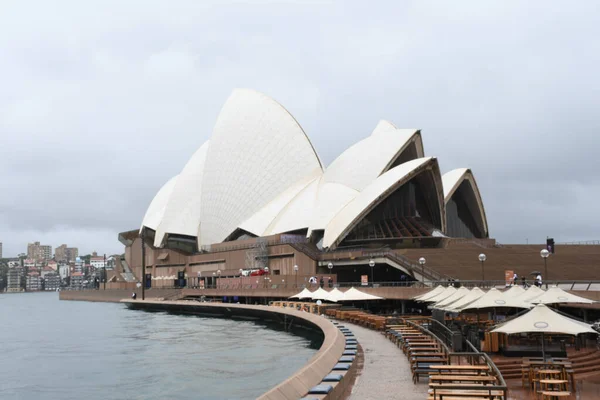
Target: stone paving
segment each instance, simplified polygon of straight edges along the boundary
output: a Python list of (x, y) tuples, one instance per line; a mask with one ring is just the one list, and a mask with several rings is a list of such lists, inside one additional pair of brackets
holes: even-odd
[(355, 335), (364, 352), (364, 363), (363, 370), (357, 378), (349, 399), (354, 400), (384, 400), (388, 399), (415, 400), (423, 400), (427, 399), (428, 384), (424, 383), (413, 384), (410, 366), (406, 357), (399, 349), (380, 332), (369, 329), (343, 321), (339, 323), (349, 328)]

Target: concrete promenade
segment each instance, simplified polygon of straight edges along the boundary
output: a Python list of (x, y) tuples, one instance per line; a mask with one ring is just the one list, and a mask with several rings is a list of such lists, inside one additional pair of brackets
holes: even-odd
[(380, 332), (372, 330), (344, 321), (343, 325), (348, 327), (354, 334), (362, 347), (364, 355), (364, 363), (362, 373), (358, 376), (349, 398), (351, 400), (384, 400), (388, 399), (417, 400), (423, 400), (427, 398), (428, 383), (413, 384), (410, 366), (406, 357), (399, 349)]

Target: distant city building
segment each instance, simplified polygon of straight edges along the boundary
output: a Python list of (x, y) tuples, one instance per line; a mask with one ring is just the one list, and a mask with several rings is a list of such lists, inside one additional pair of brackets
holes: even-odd
[(44, 278), (44, 290), (47, 291), (55, 291), (59, 289), (61, 285), (61, 278), (59, 274), (55, 272), (51, 272), (51, 273), (46, 274)]
[(73, 262), (79, 256), (78, 248), (74, 247), (69, 247), (65, 244), (63, 244), (55, 249), (55, 260), (59, 262), (62, 261), (69, 262)]
[(33, 259), (37, 261), (49, 260), (52, 259), (52, 246), (46, 245), (41, 245), (40, 242), (36, 242), (32, 243), (29, 243), (27, 249), (27, 259)]
[(23, 266), (29, 269), (34, 269), (40, 266), (41, 266), (41, 262), (38, 261), (34, 259), (25, 259), (23, 262)]
[(83, 286), (83, 282), (84, 278), (83, 273), (79, 272), (75, 272), (71, 275), (70, 286), (73, 289), (81, 289)]
[(29, 291), (37, 291), (41, 290), (41, 279), (38, 273), (30, 273), (27, 275), (26, 282), (26, 290)]
[(75, 260), (74, 266), (72, 270), (73, 273), (83, 273), (84, 265), (84, 261), (79, 257), (78, 256)]
[(48, 266), (41, 268), (41, 277), (43, 278), (47, 277), (45, 276), (52, 273), (55, 273), (55, 270)]
[(47, 262), (47, 267), (53, 269), (51, 270), (56, 271), (58, 267), (58, 263), (55, 261), (51, 260)]
[(3, 252), (2, 242), (0, 242), (0, 258), (3, 258), (3, 254), (2, 250)]
[(59, 266), (59, 276), (62, 278), (60, 279), (65, 279), (71, 275), (71, 268), (69, 264), (63, 264)]
[(22, 291), (23, 268), (19, 267), (9, 268), (7, 275), (7, 292), (18, 292)]
[(98, 269), (104, 268), (105, 266), (105, 261), (103, 256), (92, 256), (90, 259), (90, 264), (93, 268)]

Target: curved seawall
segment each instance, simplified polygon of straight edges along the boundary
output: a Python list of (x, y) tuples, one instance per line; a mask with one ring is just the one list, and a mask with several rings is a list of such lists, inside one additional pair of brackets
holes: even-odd
[[(142, 301), (122, 300), (127, 306), (133, 309), (160, 311), (218, 317), (252, 319), (264, 321), (273, 321), (283, 323), (287, 326), (294, 325), (321, 331), (324, 337), (322, 345), (315, 355), (301, 368), (288, 378), (261, 396), (260, 400), (298, 400), (308, 393), (310, 389), (319, 384), (332, 370), (344, 353), (346, 340), (344, 334), (333, 324), (329, 320), (317, 315), (291, 309), (256, 305), (204, 303), (189, 301)], [(319, 396), (319, 398), (335, 399), (341, 398), (345, 387), (351, 384), (354, 370), (337, 389), (325, 397)]]

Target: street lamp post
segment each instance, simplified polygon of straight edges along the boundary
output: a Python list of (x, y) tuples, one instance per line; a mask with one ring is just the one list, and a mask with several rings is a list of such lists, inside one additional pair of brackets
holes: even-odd
[(213, 277), (213, 284), (215, 289), (217, 288), (216, 281), (216, 272), (214, 272), (212, 273)]
[(266, 274), (267, 276), (269, 272), (269, 267), (267, 266), (268, 267), (264, 267), (264, 270), (265, 274), (263, 280), (263, 285), (266, 289), (266, 282), (267, 278)]
[(240, 274), (240, 290), (244, 289), (243, 288), (243, 269), (240, 268), (239, 270)]
[(298, 269), (299, 269), (298, 265), (294, 265), (293, 268), (295, 275), (295, 286), (297, 289), (297, 277)]
[(137, 282), (136, 286), (139, 290), (140, 287), (143, 287), (143, 285), (139, 282)]
[(482, 279), (482, 284), (484, 280), (485, 282), (484, 262), (485, 262), (487, 258), (485, 254), (481, 253), (478, 258), (481, 263)]
[(426, 263), (426, 259), (424, 257), (420, 257), (418, 261), (421, 267), (421, 271), (423, 287), (425, 285), (424, 268), (424, 267)]
[[(145, 274), (146, 269), (145, 250), (145, 228), (143, 228), (141, 232), (141, 245), (142, 267), (141, 275), (142, 287), (142, 300), (146, 299), (145, 298)], [(106, 283), (106, 275), (105, 278), (105, 282), (104, 286)]]
[(217, 281), (216, 286), (217, 284), (217, 289), (218, 289), (220, 282), (221, 271), (219, 268), (217, 271), (217, 279), (218, 277)]
[(375, 262), (372, 258), (369, 262), (369, 266), (371, 270), (371, 275), (372, 287), (374, 284), (374, 270)]
[(550, 253), (547, 249), (544, 249), (540, 251), (540, 255), (544, 260), (544, 279), (546, 282), (546, 289), (548, 289), (548, 282), (547, 263), (547, 258), (549, 257)]
[(104, 281), (104, 285), (103, 289), (106, 290), (106, 254), (104, 254), (104, 262), (103, 266), (104, 272), (103, 270)]

